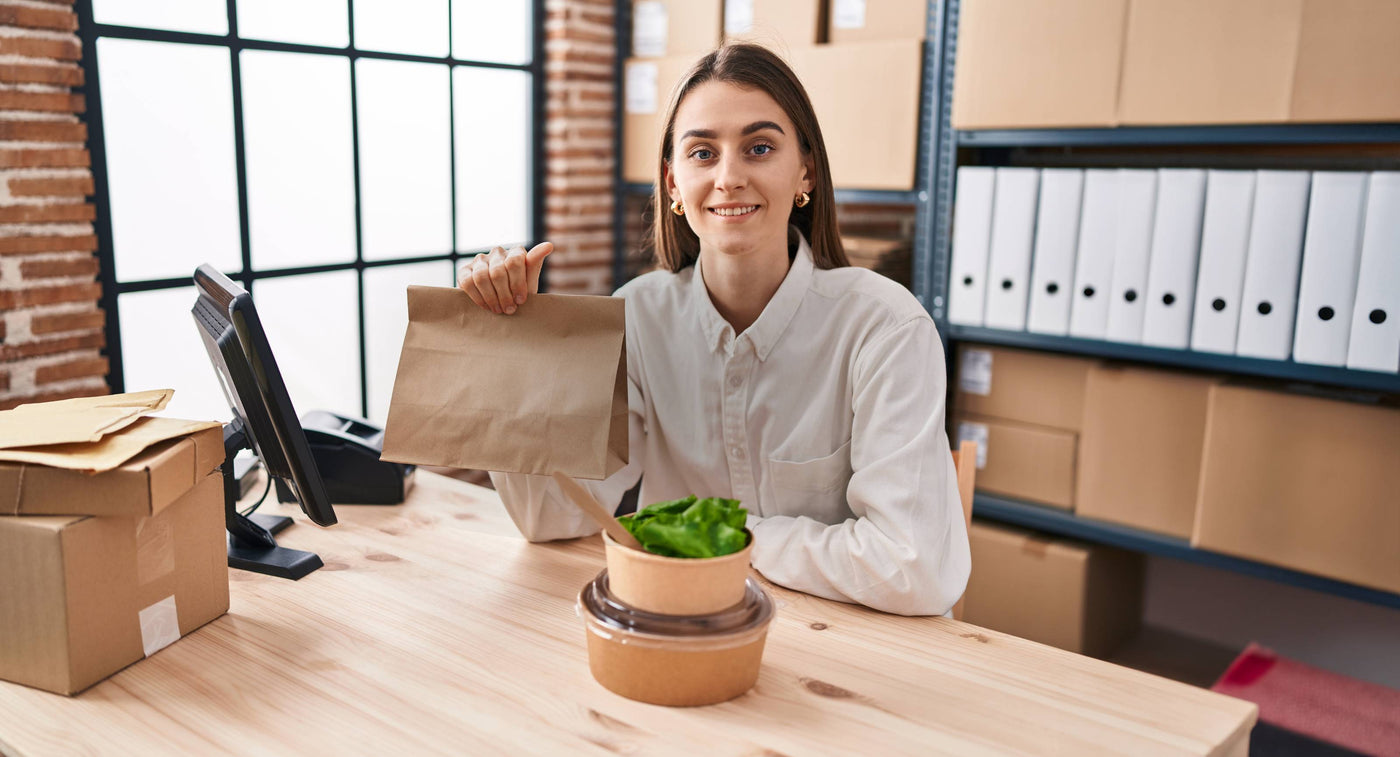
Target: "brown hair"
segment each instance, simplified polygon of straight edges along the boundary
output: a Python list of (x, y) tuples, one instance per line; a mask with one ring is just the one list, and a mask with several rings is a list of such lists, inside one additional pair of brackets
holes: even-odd
[(669, 100), (661, 142), (653, 205), (653, 239), (657, 267), (674, 273), (694, 264), (699, 254), (699, 239), (684, 218), (670, 212), (668, 196), (665, 191), (664, 175), (672, 157), (676, 113), (685, 96), (696, 87), (710, 81), (726, 82), (743, 88), (763, 91), (774, 99), (793, 123), (804, 155), (810, 156), (815, 168), (811, 201), (803, 208), (791, 207), (790, 225), (796, 226), (810, 243), (816, 268), (830, 269), (849, 265), (838, 232), (834, 195), (826, 150), (818, 122), (805, 89), (789, 66), (775, 54), (762, 46), (745, 43), (730, 43), (702, 57), (679, 81)]

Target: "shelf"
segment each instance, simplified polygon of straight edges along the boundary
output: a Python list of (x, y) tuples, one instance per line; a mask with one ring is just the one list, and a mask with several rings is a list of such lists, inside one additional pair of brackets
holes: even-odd
[(1080, 517), (1065, 511), (978, 492), (974, 499), (973, 515), (983, 519), (1015, 525), (1144, 553), (1152, 554), (1231, 571), (1355, 600), (1400, 609), (1400, 595), (1192, 547), (1187, 540), (1143, 531), (1129, 527)]
[(1291, 361), (1270, 360), (1084, 339), (949, 324), (944, 327), (950, 339), (1147, 363), (1204, 371), (1288, 380), (1385, 393), (1400, 394), (1400, 375), (1395, 374), (1302, 364)]
[[(893, 204), (907, 204), (911, 205), (923, 202), (922, 193), (915, 191), (835, 189), (837, 203)], [(628, 182), (623, 187), (628, 194), (637, 194), (650, 195), (654, 186), (649, 183)]]
[(1009, 129), (956, 131), (956, 143), (963, 147), (1107, 146), (1285, 144), (1400, 143), (1400, 124), (1297, 124), (1217, 125), (1057, 129)]

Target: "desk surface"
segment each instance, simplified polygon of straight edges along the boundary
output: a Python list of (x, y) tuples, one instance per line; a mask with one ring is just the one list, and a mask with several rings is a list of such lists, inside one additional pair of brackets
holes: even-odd
[(493, 492), (422, 471), (408, 503), (397, 507), (339, 506), (340, 525), (320, 530), (301, 518), (278, 538), (287, 546), (318, 551), (327, 566), (297, 583), (232, 570), (230, 613), (73, 699), (0, 682), (0, 753), (313, 754), (385, 752), (593, 754), (681, 752), (736, 755), (1018, 753), (1022, 754), (1245, 755), (1256, 708), (1250, 703), (951, 620), (895, 617), (773, 587), (778, 604), (756, 689), (731, 702), (704, 708), (665, 708), (625, 700), (600, 687), (588, 673), (584, 632), (573, 606), (577, 592), (604, 564), (598, 539), (530, 545), (517, 534)]

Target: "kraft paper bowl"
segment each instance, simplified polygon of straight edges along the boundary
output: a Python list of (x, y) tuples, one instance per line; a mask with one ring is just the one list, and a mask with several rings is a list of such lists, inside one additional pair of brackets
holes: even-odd
[(680, 558), (663, 556), (622, 546), (604, 532), (605, 554), (612, 595), (637, 610), (664, 615), (701, 615), (715, 613), (738, 604), (745, 596), (745, 583), (749, 575), (749, 565), (754, 539), (748, 530), (749, 544), (739, 552), (712, 558)]
[(647, 703), (670, 706), (699, 706), (728, 701), (745, 693), (757, 682), (767, 631), (775, 612), (773, 600), (754, 579), (747, 579), (742, 600), (720, 613), (680, 617), (643, 612), (627, 606), (609, 591), (608, 570), (603, 571), (581, 591), (575, 608), (585, 624), (590, 671), (599, 684), (621, 696)]

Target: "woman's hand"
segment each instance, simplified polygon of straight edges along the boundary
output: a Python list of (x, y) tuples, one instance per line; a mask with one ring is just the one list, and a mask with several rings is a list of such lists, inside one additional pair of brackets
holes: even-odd
[(498, 314), (513, 314), (519, 305), (524, 303), (528, 295), (538, 293), (542, 262), (554, 250), (551, 242), (542, 242), (527, 251), (519, 246), (507, 250), (498, 246), (461, 264), (458, 271), (458, 285), (478, 306)]

